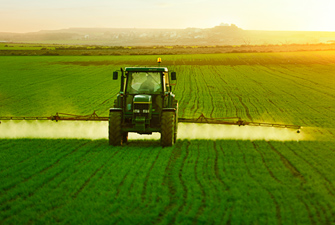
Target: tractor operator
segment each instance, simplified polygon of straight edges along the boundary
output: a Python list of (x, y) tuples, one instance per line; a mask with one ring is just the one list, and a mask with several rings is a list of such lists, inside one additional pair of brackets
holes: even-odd
[(140, 90), (146, 89), (150, 91), (151, 93), (155, 92), (158, 87), (157, 85), (159, 85), (154, 79), (152, 76), (147, 74), (147, 78), (146, 81), (143, 82), (140, 87)]

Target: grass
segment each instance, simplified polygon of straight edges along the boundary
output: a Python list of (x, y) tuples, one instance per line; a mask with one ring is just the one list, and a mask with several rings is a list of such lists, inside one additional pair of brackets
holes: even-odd
[[(334, 133), (335, 95), (333, 70), (335, 62), (335, 52), (297, 52), (293, 53), (268, 53), (188, 55), (171, 55), (162, 57), (163, 65), (176, 72), (178, 81), (175, 91), (179, 104), (180, 117), (196, 117), (202, 113), (210, 117), (239, 116), (249, 121), (282, 122), (314, 127), (316, 140), (278, 142), (273, 141), (211, 140), (178, 140), (175, 146), (163, 149), (158, 141), (146, 141), (132, 140), (124, 147), (110, 147), (106, 140), (66, 139), (0, 139), (0, 224), (50, 223), (75, 224), (230, 224), (334, 224), (335, 206), (335, 172), (333, 166), (335, 162)], [(141, 56), (4, 56), (0, 56), (0, 98), (1, 116), (45, 115), (49, 116), (57, 112), (87, 114), (95, 110), (100, 115), (106, 115), (119, 89), (119, 83), (112, 80), (112, 72), (124, 66), (156, 66), (156, 56)]]

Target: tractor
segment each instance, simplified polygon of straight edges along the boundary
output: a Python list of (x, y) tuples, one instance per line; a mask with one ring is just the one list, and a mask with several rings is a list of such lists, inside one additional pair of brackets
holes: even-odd
[(114, 103), (114, 107), (109, 110), (109, 144), (115, 146), (121, 145), (128, 141), (128, 132), (135, 132), (141, 134), (151, 134), (155, 132), (161, 133), (161, 146), (171, 146), (176, 142), (178, 125), (178, 103), (172, 91), (172, 86), (176, 84), (176, 72), (169, 72), (167, 67), (127, 67), (113, 73), (113, 80), (118, 80), (119, 72), (121, 72), (120, 76), (121, 80), (120, 90)]

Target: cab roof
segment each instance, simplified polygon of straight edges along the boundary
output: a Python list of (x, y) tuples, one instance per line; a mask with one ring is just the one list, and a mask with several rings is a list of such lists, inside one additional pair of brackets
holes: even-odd
[(165, 67), (126, 67), (125, 70), (127, 72), (168, 72), (168, 69)]

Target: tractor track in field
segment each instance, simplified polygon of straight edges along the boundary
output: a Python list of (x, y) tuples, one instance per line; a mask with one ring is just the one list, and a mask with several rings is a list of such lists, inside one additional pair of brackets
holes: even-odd
[(77, 197), (83, 190), (88, 184), (93, 177), (108, 163), (106, 162), (102, 165), (92, 173), (88, 179), (84, 182), (78, 190), (78, 191), (75, 192), (72, 196), (73, 199), (76, 199)]
[(255, 105), (251, 99), (249, 97), (250, 105), (254, 106), (253, 107), (253, 111), (250, 112), (254, 112), (255, 115), (257, 115), (261, 116), (261, 114), (258, 110), (258, 107), (256, 106)]
[[(253, 142), (251, 142), (254, 147), (254, 148), (261, 156), (261, 157), (263, 164), (266, 168), (272, 178), (277, 181), (280, 185), (285, 185), (284, 183), (277, 178), (275, 176), (268, 166), (266, 162), (265, 161), (263, 154), (258, 148), (258, 146)], [(309, 218), (312, 223), (312, 224), (316, 224), (316, 222), (313, 217), (312, 214), (310, 207), (308, 205), (303, 198), (296, 194), (295, 196), (302, 202), (307, 211), (308, 215)]]
[[(314, 218), (311, 210), (309, 205), (306, 202), (303, 195), (303, 197), (302, 197), (297, 194), (295, 194), (296, 198), (303, 204), (306, 209), (308, 216), (308, 217), (311, 222), (311, 224), (317, 224), (316, 220)], [(318, 221), (321, 221), (320, 215), (318, 210), (317, 209), (316, 207), (315, 209), (318, 219)], [(292, 209), (293, 212), (296, 209)]]
[(186, 201), (188, 193), (188, 191), (184, 181), (182, 177), (182, 173), (185, 165), (186, 159), (188, 158), (189, 154), (189, 147), (191, 144), (190, 140), (189, 142), (188, 140), (185, 147), (185, 149), (182, 149), (180, 146), (180, 151), (185, 151), (186, 153), (182, 160), (182, 164), (181, 168), (180, 168), (178, 173), (178, 177), (182, 186), (183, 192), (183, 200), (182, 204), (178, 207), (178, 211), (174, 216), (170, 222), (170, 224), (175, 224), (176, 218), (178, 213), (183, 211), (183, 210), (186, 205)]
[[(25, 201), (25, 199), (33, 197), (37, 191), (41, 189), (47, 184), (51, 182), (64, 171), (66, 170), (65, 166), (61, 171), (57, 172), (54, 176), (47, 180), (48, 181), (44, 183), (40, 186), (35, 188), (34, 190), (30, 191), (28, 195), (26, 196), (21, 196), (21, 194), (19, 193), (13, 198), (5, 202), (0, 204), (1, 205), (6, 204), (7, 202), (7, 206), (10, 208), (9, 204), (17, 200), (17, 198), (22, 197)], [(88, 142), (85, 143), (79, 146), (71, 152), (69, 152), (66, 156), (62, 157), (53, 164), (46, 168), (45, 168), (37, 174), (34, 174), (34, 176), (40, 175), (46, 171), (54, 167), (55, 164), (58, 164), (61, 159), (75, 152), (79, 149), (88, 144)], [(4, 221), (11, 218), (13, 215), (7, 217), (6, 218), (5, 216)], [(24, 209), (20, 209), (17, 213), (21, 212)], [(27, 181), (22, 181), (25, 182)], [(81, 157), (83, 157), (82, 155)]]
[[(29, 197), (29, 198), (33, 196), (34, 196), (35, 192), (41, 189), (47, 184), (51, 182), (59, 175), (64, 171), (65, 171), (66, 168), (64, 167), (63, 169), (58, 172), (44, 183), (40, 186), (35, 188), (34, 190), (29, 192), (28, 196), (24, 196), (21, 198), (26, 199)], [(21, 193), (17, 193), (19, 194), (16, 194), (16, 196), (6, 201), (1, 203), (0, 205), (8, 204), (7, 205), (9, 208), (9, 204), (16, 201), (21, 195)], [(41, 173), (42, 172), (38, 173), (41, 174)]]
[[(199, 91), (198, 88), (197, 83), (194, 81), (196, 76), (189, 76), (189, 82), (187, 82), (190, 86), (194, 86), (194, 89), (189, 89), (189, 96), (191, 96), (191, 97), (187, 104), (189, 105), (190, 104), (192, 99), (194, 98), (194, 104), (192, 104), (191, 108), (190, 106), (190, 111), (193, 112), (192, 116), (190, 117), (194, 117), (195, 115), (196, 109), (197, 111), (198, 106), (196, 106), (195, 102), (198, 97), (197, 95)], [(193, 70), (193, 67), (192, 70), (190, 72), (191, 74), (195, 74)]]
[(73, 199), (76, 199), (77, 197), (84, 189), (89, 183), (94, 176), (105, 167), (106, 164), (117, 154), (118, 154), (118, 151), (114, 152), (106, 161), (102, 163), (102, 165), (93, 172), (87, 180), (85, 180), (84, 185), (83, 183), (80, 187), (72, 196)]
[[(247, 106), (243, 103), (242, 94), (243, 92), (240, 90), (243, 89), (243, 84), (240, 88), (240, 86), (236, 87), (238, 86), (235, 87), (233, 92), (235, 97), (235, 101), (232, 101), (234, 106), (235, 106), (236, 112), (236, 116), (239, 117), (243, 117), (244, 113), (247, 116), (250, 121), (254, 121), (252, 119), (252, 117)], [(233, 67), (233, 69), (236, 73), (236, 76), (245, 76), (244, 72), (239, 70), (238, 68)], [(240, 110), (239, 104), (240, 105), (242, 105), (243, 109)], [(234, 81), (236, 79), (235, 77)], [(233, 103), (236, 102), (236, 104)], [(239, 101), (240, 103), (240, 104), (238, 103)], [(244, 108), (244, 112), (243, 110)], [(241, 115), (239, 114), (243, 114)]]
[[(64, 203), (59, 205), (52, 206), (49, 210), (48, 208), (44, 213), (42, 213), (40, 217), (42, 218), (43, 217), (47, 214), (51, 212), (61, 208), (67, 204), (67, 202)], [(118, 154), (120, 149), (118, 149), (118, 150), (114, 152), (110, 158), (108, 159), (104, 165), (111, 159), (116, 155)], [(65, 182), (68, 178), (69, 180), (69, 176), (67, 177), (59, 183), (58, 182), (57, 188), (59, 188), (61, 184)], [(69, 196), (70, 198), (75, 199), (76, 199), (79, 193), (77, 190), (77, 194), (76, 196), (73, 194)], [(79, 165), (83, 160), (79, 162), (75, 165)], [(76, 173), (80, 172), (78, 171), (74, 172)], [(92, 177), (93, 176), (90, 176), (90, 180)], [(70, 176), (74, 174), (73, 172)], [(81, 192), (83, 189), (82, 187)], [(87, 155), (86, 153), (85, 155)], [(88, 152), (89, 154), (89, 151)], [(85, 182), (86, 184), (86, 181)]]
[(236, 110), (236, 114), (235, 116), (238, 116), (239, 114), (237, 110), (237, 108), (235, 102), (232, 97), (230, 90), (229, 90), (226, 88), (232, 86), (226, 82), (223, 78), (221, 74), (218, 72), (217, 71), (218, 76), (216, 76), (219, 80), (218, 84), (224, 83), (226, 85), (218, 88), (219, 92), (219, 93), (223, 95), (223, 101), (225, 105), (226, 115), (224, 116), (232, 116), (234, 115), (230, 115), (227, 110), (229, 109), (229, 108), (226, 103), (225, 97), (229, 98), (230, 99), (230, 103), (233, 105), (235, 110)]
[[(146, 164), (150, 157), (150, 155), (148, 154), (143, 157), (145, 157), (144, 159), (142, 158), (143, 159), (139, 162), (142, 162), (140, 166), (139, 164), (139, 167), (136, 172), (136, 174), (133, 179), (129, 188), (128, 193), (130, 196), (131, 194), (131, 193), (134, 188), (135, 182), (137, 178), (138, 180), (138, 177), (141, 171), (141, 168), (144, 167), (142, 166)], [(148, 153), (148, 151), (144, 151), (147, 153)]]
[(199, 145), (197, 146), (198, 152), (198, 154), (196, 159), (194, 168), (195, 180), (196, 184), (200, 187), (202, 199), (201, 200), (201, 204), (198, 209), (194, 219), (193, 222), (193, 224), (197, 224), (198, 218), (199, 216), (203, 214), (206, 204), (207, 196), (204, 187), (201, 183), (199, 178), (197, 174), (197, 171), (199, 163), (200, 152)]
[[(189, 104), (185, 102), (186, 103), (182, 103), (184, 102), (185, 91), (187, 90), (187, 82), (183, 82), (183, 86), (184, 85), (182, 89), (182, 93), (179, 97), (179, 101), (178, 99), (179, 105)], [(181, 116), (182, 117), (184, 117), (186, 107), (182, 107)], [(178, 112), (180, 115), (179, 111), (180, 112), (178, 108)]]
[(280, 205), (275, 197), (265, 186), (252, 175), (250, 171), (251, 171), (246, 160), (245, 155), (247, 154), (243, 154), (243, 160), (246, 167), (246, 170), (249, 176), (261, 187), (265, 190), (273, 201), (275, 206), (276, 214), (276, 218), (279, 225), (283, 224), (282, 221), (282, 219)]
[[(275, 70), (269, 67), (265, 67), (271, 71), (273, 71), (273, 73), (270, 72), (265, 70), (267, 73), (275, 77), (278, 77), (282, 79), (287, 80), (293, 83), (298, 86), (303, 87), (327, 96), (332, 98), (335, 99), (335, 95), (333, 95), (323, 91), (321, 91), (318, 89), (314, 88), (310, 86), (304, 85), (298, 82), (294, 79), (290, 79), (287, 74), (281, 71)], [(278, 72), (282, 74), (283, 74), (283, 76), (279, 75)], [(296, 77), (296, 78), (298, 77), (294, 76), (292, 77)], [(290, 74), (289, 76), (291, 76)]]
[[(126, 173), (123, 177), (121, 181), (116, 189), (116, 193), (115, 198), (116, 200), (119, 196), (121, 191), (122, 186), (123, 188), (124, 183), (128, 176), (131, 170), (130, 166), (129, 168), (128, 166), (128, 171)], [(136, 164), (141, 157), (145, 149), (143, 148), (141, 148), (142, 151), (141, 152), (137, 158), (133, 163), (133, 165), (137, 165)]]
[[(305, 104), (307, 103), (303, 101), (298, 98), (294, 95), (284, 90), (280, 90), (283, 92), (287, 95), (288, 95), (294, 98), (296, 101), (301, 103), (301, 105), (302, 105), (309, 108), (310, 111), (312, 111), (316, 112), (321, 115), (325, 117), (326, 118), (330, 117), (329, 116), (329, 115), (322, 112), (316, 109), (318, 108), (314, 107), (313, 107), (307, 104)], [(310, 120), (310, 124), (311, 123), (314, 121)]]
[(267, 100), (276, 108), (281, 112), (283, 113), (285, 111), (280, 107), (278, 106), (270, 99)]
[(286, 148), (290, 150), (294, 155), (302, 160), (307, 164), (315, 171), (325, 180), (327, 185), (324, 184), (325, 187), (328, 191), (330, 195), (335, 196), (335, 190), (334, 186), (333, 186), (331, 181), (326, 177), (324, 173), (323, 173), (303, 157), (301, 156), (295, 151), (287, 145), (285, 143)]
[[(83, 167), (84, 166), (89, 162), (91, 161), (87, 161), (85, 157), (86, 156), (89, 154), (93, 154), (89, 151), (88, 152), (80, 158), (83, 158), (74, 165), (75, 167), (81, 164), (82, 164), (81, 166)], [(76, 170), (72, 173), (68, 175), (70, 176), (64, 177), (63, 181), (62, 179), (57, 185), (56, 188), (58, 188), (65, 182), (73, 175), (79, 172), (80, 172), (80, 170)], [(95, 152), (94, 153), (95, 155)]]
[[(272, 116), (274, 115), (271, 113), (270, 112), (267, 107), (262, 107), (262, 111), (263, 110), (261, 114), (257, 109), (257, 111), (258, 115), (262, 117), (262, 116), (264, 113), (270, 117), (271, 117), (271, 121), (276, 121), (276, 118)], [(256, 109), (261, 107), (262, 105), (262, 104), (259, 100), (258, 98), (255, 99), (257, 107), (255, 107)], [(277, 105), (276, 108), (278, 107)], [(281, 109), (280, 110), (281, 112)]]
[(144, 180), (143, 189), (141, 193), (141, 197), (143, 203), (144, 202), (147, 194), (147, 187), (150, 175), (150, 174), (156, 163), (160, 155), (161, 151), (158, 151), (158, 152), (148, 171), (146, 175)]
[(245, 110), (245, 112), (250, 121), (253, 121), (252, 116), (251, 116), (248, 108), (247, 105), (244, 104), (242, 100), (242, 97), (241, 96), (237, 96), (240, 102)]
[[(239, 114), (237, 110), (237, 108), (234, 100), (233, 99), (232, 95), (231, 95), (229, 90), (225, 87), (223, 87), (221, 88), (223, 89), (219, 88), (219, 92), (223, 97), (222, 96), (223, 100), (223, 101), (225, 104), (226, 115), (225, 115), (226, 117), (228, 113), (228, 117), (229, 116), (234, 116), (229, 114), (228, 111), (230, 107), (227, 106), (226, 102), (227, 102), (225, 98), (229, 98), (230, 100), (229, 102), (233, 105), (233, 109), (235, 109), (235, 116), (238, 116)], [(232, 109), (231, 111), (233, 111)]]
[[(76, 148), (72, 151), (66, 154), (65, 154), (58, 159), (50, 165), (44, 168), (36, 173), (35, 173), (28, 177), (23, 180), (22, 182), (11, 185), (8, 187), (4, 187), (3, 190), (5, 191), (9, 191), (14, 188), (18, 185), (24, 183), (25, 183), (35, 177), (46, 171), (54, 166), (54, 165), (59, 163), (61, 159), (62, 159), (75, 152), (80, 148), (88, 143), (85, 143)], [(62, 149), (62, 147), (59, 147), (59, 149)]]
[[(43, 183), (43, 185), (37, 189), (35, 190), (34, 191), (34, 192), (39, 189), (41, 189), (47, 184), (51, 182), (57, 177), (64, 171), (68, 168), (64, 166), (64, 168), (55, 174), (56, 175), (52, 177), (45, 183)], [(80, 156), (81, 157), (82, 157), (86, 156), (89, 152), (89, 149), (85, 154)], [(89, 143), (85, 143), (85, 144), (79, 147), (80, 148), (81, 148), (87, 145)]]
[(193, 116), (191, 117), (195, 118), (196, 116), (196, 114), (200, 107), (201, 107), (200, 102), (200, 96), (199, 96), (201, 88), (199, 88), (199, 83), (197, 79), (197, 76), (194, 76), (195, 85), (196, 89), (194, 99), (195, 97), (195, 102), (196, 104), (192, 106), (191, 110), (193, 111)]
[[(208, 90), (207, 92), (209, 93), (210, 97), (210, 102), (212, 106), (212, 109), (210, 113), (210, 118), (213, 118), (213, 113), (215, 109), (214, 103), (214, 99), (211, 91), (210, 88), (211, 87), (208, 83), (207, 81), (206, 83), (206, 79), (203, 79), (205, 84), (205, 86)], [(203, 71), (202, 73), (202, 69), (200, 72), (201, 72), (203, 78), (205, 77)]]
[(219, 83), (225, 83), (223, 84), (228, 85), (228, 83), (223, 79), (221, 74), (218, 72), (217, 67), (212, 67), (212, 69), (215, 73), (216, 74), (218, 75), (214, 77), (216, 77), (220, 80), (222, 81)]
[(266, 141), (271, 149), (280, 157), (280, 159), (286, 168), (290, 171), (293, 176), (299, 179), (302, 183), (306, 183), (306, 179), (304, 177), (292, 163), (282, 154), (268, 141)]
[[(213, 142), (213, 146), (215, 153), (214, 165), (215, 175), (217, 179), (222, 185), (224, 187), (225, 191), (228, 191), (230, 188), (222, 179), (219, 174), (218, 161), (218, 151), (217, 147), (216, 142)], [(223, 153), (223, 150), (220, 144), (220, 148)], [(224, 170), (223, 172), (225, 172)]]
[[(299, 79), (313, 84), (313, 86), (321, 86), (325, 88), (332, 89), (330, 90), (335, 91), (335, 88), (331, 87), (332, 86), (324, 85), (322, 84), (305, 78), (294, 75), (297, 72), (291, 69), (289, 68), (291, 67), (284, 67), (283, 65), (279, 64), (278, 66), (281, 68), (291, 72), (289, 75), (290, 76), (288, 77), (293, 77)], [(287, 75), (289, 74), (287, 74), (283, 72), (281, 72), (281, 74)], [(303, 74), (301, 73), (300, 73), (301, 75)], [(299, 83), (298, 81), (297, 83)]]
[[(254, 79), (251, 78), (253, 77), (247, 76), (249, 77), (245, 77), (250, 80), (256, 84), (257, 84), (257, 88), (259, 89), (260, 88), (262, 89), (264, 93), (271, 93), (268, 95), (274, 95), (274, 91), (273, 93), (271, 90), (264, 88), (264, 87), (263, 83)], [(268, 97), (268, 101), (271, 103), (282, 112), (284, 112), (280, 107), (273, 103), (271, 99), (269, 98)], [(267, 115), (271, 115), (270, 114), (267, 108), (264, 108), (266, 112)], [(258, 72), (255, 68), (251, 67), (252, 70), (256, 72), (254, 73), (258, 73)], [(259, 101), (259, 99), (257, 98), (255, 98), (258, 103), (260, 103), (257, 105), (262, 105)], [(257, 111), (260, 116), (261, 114)], [(274, 116), (270, 116), (274, 119), (276, 119), (272, 117)], [(257, 107), (254, 108), (257, 110)]]
[[(329, 151), (333, 154), (327, 154), (326, 158), (322, 158), (320, 154), (316, 154), (315, 151), (316, 150), (312, 148), (311, 149), (309, 145), (304, 145), (303, 147), (312, 155), (311, 158), (313, 158), (317, 163), (318, 164), (327, 162), (328, 166), (332, 166), (333, 164), (333, 155), (335, 154), (335, 150), (331, 149), (335, 147), (332, 147), (328, 148), (327, 151), (328, 153)], [(318, 160), (315, 160), (316, 159)]]
[[(281, 71), (279, 71), (281, 73), (285, 75), (283, 76), (277, 75), (276, 72), (278, 72), (278, 71), (273, 69), (269, 67), (263, 67), (267, 69), (263, 69), (264, 72), (271, 75), (272, 76), (277, 78), (278, 77), (285, 79), (283, 80), (287, 79), (291, 81), (297, 85), (299, 85), (304, 87), (311, 88), (303, 85), (302, 85), (294, 80), (295, 79), (291, 79), (287, 78), (288, 75)], [(301, 102), (301, 104), (306, 106), (311, 110), (316, 112), (326, 117), (329, 116), (323, 112), (319, 111), (318, 111), (316, 107), (312, 107), (307, 104), (306, 103), (302, 101), (293, 94), (290, 93), (282, 89), (280, 90), (287, 95), (288, 95), (292, 96), (296, 101)], [(271, 101), (269, 102), (271, 103), (282, 112), (284, 111), (282, 109)], [(273, 73), (269, 71), (274, 71), (274, 73)], [(330, 95), (332, 96), (330, 97), (335, 97), (335, 96)], [(318, 91), (316, 88), (315, 91)], [(249, 79), (253, 80), (250, 78), (249, 78)], [(267, 91), (269, 91), (268, 89)], [(326, 94), (325, 92), (324, 94)]]
[[(168, 187), (169, 199), (169, 204), (165, 206), (164, 210), (159, 213), (158, 217), (158, 221), (156, 221), (156, 224), (162, 222), (162, 218), (164, 218), (171, 210), (177, 206), (176, 199), (177, 187), (176, 189), (175, 185), (172, 180), (173, 170), (173, 169), (176, 164), (177, 160), (181, 157), (182, 151), (182, 142), (177, 142), (172, 150), (170, 158), (167, 167), (166, 165), (163, 181), (163, 185), (165, 185)], [(171, 218), (174, 219), (176, 218)]]
[[(96, 106), (103, 106), (106, 104), (104, 103), (111, 102), (111, 104), (109, 104), (109, 107), (112, 107), (113, 99), (111, 99), (110, 97), (106, 99)], [(117, 93), (113, 95), (114, 96), (118, 95), (117, 94)]]
[(43, 170), (39, 172), (41, 174), (52, 168), (57, 164), (64, 158), (65, 158), (70, 155), (76, 152), (81, 148), (89, 144), (89, 142), (85, 142), (87, 143), (82, 144), (79, 146), (73, 151), (65, 155), (60, 158), (54, 163), (48, 167), (44, 168)]
[(11, 164), (13, 165), (7, 167), (0, 171), (0, 173), (1, 173), (14, 167), (15, 165), (16, 167), (18, 163), (19, 164), (25, 163), (27, 161), (35, 157), (40, 155), (41, 153), (45, 151), (44, 149), (40, 151), (35, 154), (31, 155), (26, 158), (21, 160), (22, 161), (17, 162), (17, 164)]
[[(252, 99), (256, 99), (257, 103), (258, 102), (258, 98), (255, 96), (254, 95), (254, 91), (252, 90), (250, 90), (243, 88), (243, 93), (248, 93), (247, 98), (248, 101), (249, 99), (249, 105), (251, 105), (253, 109), (254, 113), (254, 114), (262, 116), (260, 115), (262, 115), (258, 110), (259, 107), (255, 106), (255, 105), (252, 100)], [(248, 73), (243, 73), (240, 75), (244, 77), (244, 81), (248, 81), (250, 80), (253, 82), (247, 82), (250, 83), (254, 82), (254, 83), (258, 84), (257, 85), (257, 89), (260, 87), (264, 90), (265, 90), (263, 86), (262, 87), (262, 83), (257, 81), (253, 79), (249, 76), (245, 75)], [(238, 96), (240, 99), (241, 104), (244, 106), (245, 109), (246, 106), (247, 105), (242, 102), (242, 97), (240, 96)], [(249, 118), (248, 114), (249, 114), (251, 118), (250, 110), (248, 108), (247, 115)], [(259, 90), (256, 90), (255, 91), (256, 92)], [(244, 87), (246, 86), (241, 86)]]
[[(311, 222), (312, 225), (317, 224), (316, 220), (314, 218), (311, 210), (307, 203), (305, 202), (304, 198), (299, 196), (300, 195), (296, 195), (296, 196), (300, 202), (302, 202), (307, 211), (308, 217)], [(317, 211), (319, 222), (320, 220), (320, 215), (319, 215), (317, 210), (315, 211)]]
[(258, 152), (261, 157), (263, 164), (270, 175), (275, 181), (281, 184), (283, 184), (282, 181), (281, 181), (276, 177), (268, 166), (266, 162), (265, 161), (263, 154), (262, 155), (261, 151), (258, 150), (258, 146), (253, 142), (251, 142), (255, 150)]
[[(182, 89), (182, 93), (179, 101), (180, 103), (180, 105), (182, 105), (184, 101), (184, 99), (186, 95), (185, 94), (186, 89), (187, 91), (186, 82), (184, 82), (184, 88)], [(182, 107), (183, 111), (182, 109), (182, 117), (185, 115), (185, 111), (186, 107)], [(185, 102), (185, 106), (187, 104), (189, 104)]]
[(216, 204), (221, 204), (222, 200), (219, 196), (218, 198), (218, 193), (226, 193), (228, 192), (228, 188), (224, 184), (222, 180), (219, 175), (218, 162), (218, 154), (217, 149), (214, 149), (215, 144), (216, 146), (216, 141), (210, 142), (211, 141), (206, 141), (207, 146), (206, 144), (205, 151), (206, 149), (206, 155), (207, 155), (205, 164), (203, 164), (203, 171), (202, 176), (204, 179), (202, 180), (209, 181), (204, 183), (208, 183), (208, 186), (205, 185), (209, 196), (205, 206), (204, 211), (208, 209), (211, 201), (213, 198), (216, 199)]

